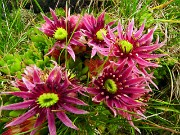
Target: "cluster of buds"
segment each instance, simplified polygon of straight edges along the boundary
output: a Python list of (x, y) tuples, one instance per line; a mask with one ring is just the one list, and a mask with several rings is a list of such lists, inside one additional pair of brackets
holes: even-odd
[[(147, 69), (159, 67), (159, 66), (151, 60), (164, 56), (163, 54), (153, 54), (153, 52), (164, 45), (164, 42), (159, 43), (159, 37), (153, 44), (153, 34), (156, 28), (148, 30), (147, 34), (143, 34), (144, 28), (144, 24), (141, 25), (139, 29), (134, 28), (134, 18), (130, 22), (125, 30), (120, 23), (115, 21), (105, 24), (105, 12), (102, 12), (97, 18), (90, 14), (80, 15), (71, 15), (68, 13), (66, 17), (62, 17), (58, 18), (54, 11), (50, 9), (53, 20), (43, 15), (45, 22), (40, 29), (47, 36), (55, 39), (55, 43), (46, 55), (54, 56), (57, 61), (61, 57), (60, 52), (66, 50), (69, 56), (62, 65), (66, 65), (66, 63), (71, 57), (75, 62), (77, 57), (83, 56), (87, 54), (91, 56), (84, 61), (84, 65), (88, 66), (91, 77), (88, 85), (86, 86), (81, 82), (69, 77), (66, 67), (60, 66), (55, 62), (55, 67), (48, 73), (44, 72), (36, 66), (30, 66), (26, 68), (21, 80), (16, 79), (12, 84), (21, 91), (15, 92), (4, 92), (1, 94), (9, 94), (24, 98), (23, 102), (0, 107), (1, 110), (8, 110), (29, 109), (26, 113), (9, 123), (4, 127), (14, 126), (22, 123), (32, 116), (37, 116), (37, 119), (33, 127), (36, 129), (30, 133), (33, 135), (38, 127), (47, 119), (49, 131), (51, 135), (56, 135), (55, 115), (67, 126), (77, 130), (78, 129), (67, 116), (65, 112), (70, 112), (76, 114), (85, 114), (89, 112), (75, 108), (75, 105), (88, 105), (78, 98), (78, 95), (86, 92), (95, 103), (103, 102), (106, 107), (111, 111), (115, 118), (118, 114), (119, 115), (128, 120), (131, 126), (140, 132), (133, 122), (133, 118), (140, 118), (144, 119), (147, 117), (144, 114), (149, 98), (149, 93), (151, 89), (149, 85), (151, 83), (155, 85), (152, 80), (153, 76), (152, 73), (148, 74)], [(78, 55), (80, 52), (82, 55)]]

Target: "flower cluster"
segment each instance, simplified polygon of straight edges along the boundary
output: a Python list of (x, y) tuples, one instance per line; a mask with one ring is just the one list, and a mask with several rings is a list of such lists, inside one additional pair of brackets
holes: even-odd
[[(144, 35), (145, 24), (142, 24), (138, 31), (134, 26), (134, 18), (130, 22), (125, 30), (120, 23), (115, 21), (105, 24), (105, 12), (102, 12), (97, 18), (89, 14), (85, 14), (84, 16), (67, 14), (67, 16), (58, 18), (54, 11), (50, 9), (52, 20), (43, 15), (45, 22), (40, 29), (40, 30), (49, 37), (55, 39), (54, 45), (46, 55), (54, 56), (58, 63), (58, 59), (62, 56), (60, 51), (67, 51), (69, 58), (67, 56), (60, 67), (55, 61), (55, 67), (49, 72), (45, 72), (35, 66), (27, 66), (21, 80), (16, 79), (12, 84), (21, 91), (15, 92), (4, 92), (1, 94), (9, 94), (24, 98), (23, 102), (0, 107), (1, 110), (9, 110), (28, 109), (27, 112), (5, 126), (6, 127), (17, 125), (22, 123), (32, 116), (36, 116), (37, 119), (34, 125), (35, 130), (31, 131), (31, 135), (35, 133), (37, 128), (47, 119), (50, 135), (56, 135), (55, 115), (67, 126), (76, 129), (78, 129), (67, 116), (65, 112), (70, 112), (76, 114), (85, 114), (88, 112), (77, 108), (74, 105), (88, 105), (78, 98), (78, 92), (82, 96), (82, 92), (87, 92), (94, 103), (98, 103), (103, 102), (106, 107), (111, 111), (115, 118), (118, 114), (119, 115), (128, 120), (131, 126), (140, 132), (138, 128), (133, 123), (133, 118), (140, 118), (144, 119), (147, 117), (144, 114), (149, 98), (149, 93), (151, 89), (149, 85), (151, 82), (155, 85), (152, 80), (152, 73), (148, 74), (147, 69), (159, 67), (159, 65), (152, 60), (164, 56), (163, 54), (153, 54), (153, 52), (164, 45), (164, 42), (159, 43), (159, 37), (153, 44), (153, 34), (156, 28), (151, 29)], [(75, 62), (77, 58), (82, 60), (89, 70), (90, 75), (88, 79), (89, 83), (85, 86), (83, 82), (70, 78), (67, 72), (66, 66), (71, 57)]]

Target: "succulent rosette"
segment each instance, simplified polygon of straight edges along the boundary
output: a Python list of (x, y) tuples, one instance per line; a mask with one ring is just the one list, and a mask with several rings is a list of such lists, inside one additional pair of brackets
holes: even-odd
[(142, 77), (137, 75), (133, 73), (133, 70), (134, 66), (129, 66), (127, 65), (125, 60), (118, 66), (114, 63), (113, 62), (103, 70), (101, 75), (97, 76), (99, 77), (93, 81), (92, 86), (87, 88), (87, 92), (89, 92), (93, 96), (92, 100), (97, 103), (104, 102), (105, 104), (115, 116), (118, 114), (127, 119), (133, 127), (134, 127), (138, 130), (134, 125), (132, 121), (132, 117), (135, 116), (135, 117), (146, 118), (143, 114), (143, 109), (142, 109), (146, 104), (140, 100), (142, 97), (150, 91), (147, 86), (147, 78)]
[(82, 27), (84, 35), (87, 37), (88, 41), (87, 45), (88, 44), (91, 48), (92, 47), (91, 59), (93, 57), (94, 57), (97, 52), (101, 54), (103, 54), (107, 52), (108, 50), (108, 48), (105, 42), (104, 43), (104, 39), (103, 35), (104, 36), (108, 37), (108, 33), (107, 28), (113, 25), (114, 22), (110, 22), (110, 23), (106, 25), (105, 22), (105, 12), (102, 12), (97, 18), (97, 19), (92, 15), (86, 14), (84, 15), (83, 20), (83, 26), (85, 27)]
[(47, 120), (49, 129), (50, 135), (56, 135), (55, 115), (67, 126), (74, 129), (78, 130), (78, 129), (67, 116), (65, 112), (70, 112), (76, 114), (85, 114), (88, 112), (77, 108), (75, 105), (88, 105), (77, 98), (76, 93), (80, 92), (84, 88), (77, 83), (78, 82), (68, 78), (67, 71), (60, 66), (56, 65), (49, 73), (44, 72), (35, 66), (27, 67), (21, 81), (17, 79), (14, 83), (13, 83), (15, 87), (19, 87), (20, 91), (12, 92), (3, 92), (0, 94), (8, 94), (20, 97), (25, 101), (0, 107), (0, 110), (11, 110), (28, 109), (28, 111), (9, 123), (5, 127), (15, 126), (22, 123), (32, 116), (37, 116), (37, 119), (34, 125), (35, 130), (30, 133), (31, 135), (35, 134), (37, 127), (41, 126), (44, 121)]
[(86, 46), (81, 42), (82, 38), (82, 34), (80, 30), (82, 26), (81, 17), (80, 15), (72, 15), (71, 17), (69, 12), (66, 18), (62, 17), (58, 19), (57, 15), (55, 13), (51, 8), (50, 10), (51, 14), (53, 18), (53, 20), (50, 20), (47, 16), (43, 16), (45, 21), (46, 21), (45, 24), (43, 24), (41, 28), (39, 28), (40, 30), (48, 36), (56, 39), (56, 43), (54, 45), (50, 50), (47, 55), (53, 55), (54, 52), (58, 52), (54, 50), (60, 49), (66, 49), (73, 59), (74, 61), (75, 59), (75, 54), (72, 47), (77, 46)]
[(110, 28), (108, 29), (110, 37), (111, 38), (104, 37), (104, 41), (108, 44), (109, 48), (109, 55), (115, 57), (113, 58), (117, 59), (117, 63), (121, 63), (122, 61), (126, 59), (129, 66), (136, 65), (138, 68), (135, 67), (134, 70), (135, 71), (139, 73), (141, 72), (142, 73), (144, 68), (151, 67), (159, 67), (159, 65), (155, 63), (154, 64), (151, 60), (164, 56), (164, 54), (154, 54), (153, 52), (164, 45), (164, 42), (159, 43), (159, 39), (158, 37), (154, 44), (152, 41), (153, 39), (153, 34), (156, 28), (156, 27), (150, 30), (149, 30), (147, 34), (143, 34), (144, 29), (144, 25), (143, 23), (139, 29), (139, 30), (134, 29), (134, 19), (132, 19), (131, 23), (130, 21), (127, 28), (124, 32), (122, 25), (119, 22), (116, 28), (117, 29), (117, 33), (114, 33)]

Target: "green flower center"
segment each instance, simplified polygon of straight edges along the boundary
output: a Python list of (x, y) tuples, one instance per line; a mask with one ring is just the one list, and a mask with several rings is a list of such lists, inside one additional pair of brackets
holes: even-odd
[(43, 107), (47, 107), (45, 108), (52, 106), (57, 103), (59, 99), (58, 94), (52, 93), (45, 93), (39, 96), (37, 101), (41, 108), (42, 107), (43, 109)]
[(97, 39), (102, 40), (104, 40), (103, 35), (106, 36), (107, 31), (105, 29), (101, 29), (96, 33)]
[(118, 89), (116, 84), (114, 80), (110, 79), (107, 79), (104, 84), (104, 85), (106, 89), (109, 93), (114, 94), (117, 92), (117, 88)]
[(120, 45), (123, 52), (124, 53), (128, 54), (129, 53), (132, 51), (133, 47), (133, 45), (129, 42), (125, 40), (121, 40), (120, 42), (119, 40), (119, 47)]
[(58, 40), (64, 40), (67, 36), (68, 35), (67, 31), (63, 28), (59, 28), (55, 31), (54, 36), (54, 38)]

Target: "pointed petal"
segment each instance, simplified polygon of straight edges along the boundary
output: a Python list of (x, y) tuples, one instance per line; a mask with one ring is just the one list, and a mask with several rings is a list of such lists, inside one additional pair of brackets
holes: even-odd
[(94, 57), (97, 52), (98, 51), (94, 48), (92, 48), (91, 57), (92, 59)]
[(150, 40), (148, 39), (152, 37), (154, 32), (156, 28), (156, 27), (153, 29), (149, 31), (151, 32), (148, 33), (140, 39), (139, 38), (139, 43), (142, 44), (148, 40)]
[[(116, 73), (118, 74), (121, 73), (119, 74), (123, 73), (121, 72), (123, 69), (127, 61), (127, 59), (124, 59), (124, 60), (120, 62), (120, 64), (119, 64), (117, 70), (116, 68)], [(119, 60), (118, 62), (119, 63)]]
[(57, 27), (58, 23), (58, 19), (54, 11), (54, 9), (53, 11), (50, 7), (50, 11), (52, 16), (54, 20), (54, 23)]
[(93, 36), (91, 32), (90, 34), (90, 32), (86, 30), (81, 30), (83, 31), (83, 35), (89, 37), (87, 38), (92, 38)]
[(68, 52), (71, 56), (74, 61), (75, 61), (75, 54), (73, 50), (70, 46), (67, 46), (67, 50)]
[(38, 117), (35, 124), (34, 123), (34, 128), (37, 128), (35, 129), (32, 131), (31, 131), (30, 135), (34, 135), (35, 133), (38, 129), (38, 128), (43, 122), (45, 118), (46, 114), (43, 112), (41, 112)]
[(104, 27), (105, 20), (104, 22), (105, 13), (104, 10), (99, 16), (97, 19), (97, 27), (101, 27), (100, 28)]
[(131, 39), (134, 25), (134, 17), (131, 21), (131, 23), (130, 21), (127, 29), (127, 35), (129, 42)]
[(113, 100), (109, 99), (106, 100), (107, 105), (114, 115), (115, 118), (117, 114), (117, 113), (115, 109), (113, 108), (114, 106)]
[[(46, 28), (47, 26), (42, 26), (42, 28), (39, 28), (39, 30), (46, 34), (46, 35), (50, 37), (53, 37), (53, 35), (55, 31), (53, 29)], [(43, 28), (44, 27), (44, 28)]]
[[(56, 74), (57, 70), (58, 67), (56, 65), (50, 73), (46, 81), (46, 82), (48, 85), (49, 86), (53, 84), (54, 78)], [(51, 87), (53, 87), (52, 85)]]
[(35, 96), (33, 94), (29, 92), (21, 91), (20, 92), (18, 91), (16, 92), (1, 92), (1, 94), (10, 95), (19, 96), (17, 97), (25, 98), (29, 98)]
[(121, 99), (126, 105), (131, 106), (142, 106), (143, 104), (144, 103), (137, 102), (131, 98), (124, 94), (125, 95), (121, 95)]
[(150, 59), (154, 58), (152, 59), (157, 58), (162, 57), (167, 55), (165, 54), (154, 54), (142, 53), (138, 53), (138, 56), (142, 58), (146, 58)]
[(5, 128), (11, 126), (17, 125), (22, 123), (29, 118), (37, 113), (37, 109), (36, 111), (37, 107), (36, 105), (35, 107), (34, 107), (24, 114), (17, 118), (13, 121), (9, 123), (5, 126)]
[(46, 16), (44, 14), (43, 17), (47, 24), (48, 25), (53, 28), (54, 28), (54, 27), (51, 20)]
[(67, 95), (70, 93), (75, 93), (81, 91), (81, 87), (82, 88), (80, 85), (79, 87), (71, 88), (73, 89), (63, 91), (62, 94)]
[(127, 119), (130, 125), (137, 131), (141, 134), (141, 132), (134, 124), (132, 120), (132, 116), (129, 114), (127, 117)]
[(105, 98), (103, 94), (102, 96), (99, 92), (99, 94), (95, 96), (92, 100), (92, 101), (96, 102), (100, 102)]
[(60, 67), (57, 67), (56, 77), (54, 79), (54, 86), (56, 84), (57, 86), (60, 82), (62, 77), (62, 73)]
[(128, 80), (123, 84), (126, 85), (131, 85), (138, 84), (143, 81), (147, 80), (147, 79), (143, 77), (138, 77), (140, 78), (136, 78)]
[(72, 113), (77, 114), (84, 114), (88, 113), (88, 112), (84, 110), (78, 109), (68, 104), (62, 104), (61, 106), (66, 110)]
[(37, 67), (35, 65), (33, 75), (33, 81), (34, 83), (38, 83), (41, 82), (40, 77), (38, 73)]
[(135, 88), (133, 87), (131, 88), (132, 87), (124, 89), (122, 93), (129, 94), (137, 94), (135, 93), (139, 94), (147, 92), (151, 91), (150, 90), (141, 88)]
[(108, 25), (110, 27), (114, 24), (115, 24), (116, 21), (111, 21), (113, 22), (109, 22), (105, 27), (106, 29)]
[[(68, 79), (67, 71), (66, 73), (65, 71), (64, 78), (64, 82), (61, 87), (62, 92), (64, 93), (64, 91), (69, 91), (67, 89), (68, 87), (71, 83)], [(70, 89), (70, 91), (71, 91), (71, 90)]]
[(109, 45), (107, 46), (112, 46), (114, 44), (111, 44), (110, 40), (105, 36), (104, 35), (104, 40), (106, 43), (107, 44)]
[(161, 67), (157, 64), (155, 64), (147, 61), (139, 57), (135, 57), (135, 61), (139, 64), (146, 67), (150, 66), (155, 67)]
[(124, 111), (122, 111), (127, 109), (124, 109), (123, 105), (125, 104), (122, 104), (120, 100), (114, 100), (114, 104), (117, 109), (118, 114), (122, 115), (123, 116)]
[[(108, 29), (108, 30), (111, 40), (115, 40), (115, 38), (116, 38), (114, 34), (111, 30), (109, 26)], [(104, 35), (103, 37), (105, 37)]]
[(85, 46), (85, 45), (76, 39), (74, 38), (72, 38), (70, 42), (71, 44), (79, 46)]
[(138, 39), (139, 38), (142, 36), (142, 33), (144, 29), (144, 25), (145, 27), (144, 23), (143, 23), (140, 28), (134, 35), (134, 37)]
[(78, 105), (87, 105), (87, 104), (80, 100), (76, 98), (72, 97), (67, 97), (63, 99), (66, 103), (67, 102)]
[(32, 100), (28, 100), (23, 102), (17, 103), (16, 103), (5, 106), (0, 107), (0, 110), (15, 110), (24, 109), (30, 107), (30, 105), (31, 105), (36, 101)]
[(161, 44), (157, 44), (146, 46), (141, 46), (135, 49), (134, 52), (134, 53), (139, 52), (144, 52), (148, 53), (153, 51), (156, 50), (164, 45), (165, 44), (159, 43)]
[(123, 36), (122, 33), (123, 35), (123, 30), (121, 25), (119, 21), (118, 23), (117, 29), (119, 38), (120, 39), (124, 38), (123, 37)]
[(68, 127), (78, 130), (78, 129), (67, 116), (64, 112), (57, 112), (56, 114), (59, 119)]
[(88, 18), (90, 17), (86, 15), (85, 15), (83, 19), (84, 24), (87, 30), (89, 31), (93, 31), (93, 28), (89, 22)]
[(50, 134), (51, 135), (56, 135), (56, 131), (55, 120), (54, 114), (51, 112), (49, 108), (47, 110), (47, 114), (48, 126)]
[(99, 92), (99, 90), (95, 88), (87, 88), (87, 92), (91, 94), (98, 94)]
[(18, 88), (22, 91), (28, 91), (27, 87), (26, 86), (23, 82), (19, 81), (16, 77), (15, 81), (13, 81), (11, 82), (13, 86), (17, 87)]
[(33, 90), (35, 86), (35, 85), (30, 82), (30, 81), (23, 77), (22, 78), (22, 79), (24, 83), (28, 89), (29, 90)]
[(128, 76), (129, 78), (129, 76), (132, 72), (134, 66), (131, 66), (127, 68), (122, 74), (123, 79), (126, 79)]

